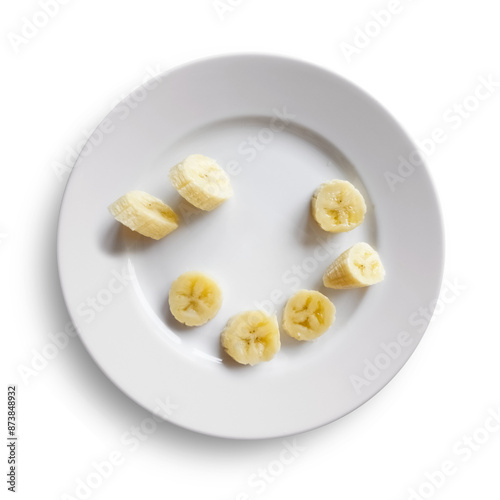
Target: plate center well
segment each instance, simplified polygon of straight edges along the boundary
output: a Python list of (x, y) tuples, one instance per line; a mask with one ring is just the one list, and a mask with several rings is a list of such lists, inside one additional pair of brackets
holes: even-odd
[[(137, 238), (129, 252), (146, 308), (159, 319), (166, 339), (172, 340), (172, 345), (186, 356), (220, 363), (224, 357), (219, 346), (219, 335), (230, 316), (245, 310), (261, 308), (270, 313), (276, 312), (280, 322), (282, 309), (287, 299), (298, 289), (316, 289), (328, 296), (337, 308), (337, 319), (331, 331), (309, 345), (306, 349), (322, 349), (327, 342), (339, 342), (350, 318), (360, 304), (364, 295), (364, 290), (351, 290), (340, 293), (323, 287), (322, 276), (328, 265), (343, 251), (356, 242), (363, 241), (376, 245), (376, 224), (369, 195), (356, 170), (334, 145), (302, 127), (278, 121), (272, 116), (238, 118), (215, 123), (197, 130), (173, 144), (168, 144), (152, 165), (146, 167), (137, 187), (161, 198), (176, 210), (181, 220), (179, 228), (162, 240), (154, 243)], [(199, 153), (216, 159), (229, 175), (234, 189), (234, 197), (212, 212), (199, 211), (182, 199), (168, 181), (168, 169), (189, 155)], [(349, 233), (331, 234), (321, 230), (310, 214), (310, 198), (319, 184), (335, 178), (349, 180), (361, 191), (367, 203), (368, 211), (364, 224)], [(190, 328), (181, 325), (171, 316), (168, 306), (168, 294), (171, 283), (181, 274), (190, 270), (199, 270), (210, 275), (220, 284), (225, 302), (216, 318), (202, 327)], [(281, 363), (306, 347), (282, 333), (282, 351), (272, 363)]]

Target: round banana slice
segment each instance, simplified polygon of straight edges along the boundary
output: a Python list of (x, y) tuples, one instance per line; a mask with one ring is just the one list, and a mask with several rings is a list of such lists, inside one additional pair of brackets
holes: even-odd
[(322, 184), (313, 194), (311, 207), (313, 216), (323, 230), (334, 233), (350, 231), (358, 226), (363, 222), (366, 211), (366, 205), (363, 197), (359, 191), (349, 182), (344, 180), (334, 180)]
[(183, 161), (171, 168), (169, 175), (170, 181), (182, 197), (197, 208), (210, 212), (233, 195), (233, 190), (228, 176), (222, 168), (211, 158), (198, 154), (194, 154), (189, 156)]
[(339, 256), (328, 268), (323, 278), (323, 282), (326, 287), (337, 289), (343, 289), (363, 287), (375, 284), (383, 280), (385, 276), (385, 271), (378, 253), (371, 246), (366, 243), (361, 242), (354, 245)]
[(221, 334), (221, 344), (228, 354), (236, 361), (241, 364), (255, 365), (261, 362), (271, 360), (280, 348), (279, 328), (276, 316), (271, 317), (260, 310), (244, 312), (232, 317)]
[(110, 205), (108, 209), (115, 219), (132, 230), (137, 232), (145, 236), (158, 240), (162, 238), (174, 230), (178, 227), (178, 217), (173, 210), (159, 199), (143, 191), (130, 191)]
[(335, 320), (336, 309), (333, 303), (325, 296), (318, 291), (304, 290), (300, 290), (288, 300), (284, 310), (282, 324), (285, 331), (294, 338), (301, 341), (308, 341), (313, 340), (324, 334), (333, 324)]
[(219, 310), (222, 304), (222, 293), (216, 282), (201, 272), (187, 272), (178, 277), (173, 283), (170, 289), (169, 296), (169, 304), (172, 315), (180, 322), (188, 326), (199, 326), (204, 324), (215, 317)]

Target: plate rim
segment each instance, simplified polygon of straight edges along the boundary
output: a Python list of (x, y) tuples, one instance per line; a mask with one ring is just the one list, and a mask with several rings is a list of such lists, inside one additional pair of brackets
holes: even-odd
[[(172, 66), (159, 74), (162, 80), (166, 79), (173, 73), (197, 64), (220, 60), (262, 59), (273, 60), (301, 66), (332, 75), (340, 80), (343, 84), (353, 88), (366, 99), (375, 104), (378, 109), (386, 115), (413, 146), (418, 151), (416, 143), (390, 111), (376, 98), (352, 81), (326, 67), (301, 58), (278, 54), (255, 52), (231, 52), (191, 59), (181, 64)], [(64, 281), (61, 259), (62, 245), (62, 225), (61, 220), (70, 187), (75, 179), (74, 172), (94, 132), (112, 115), (114, 111), (138, 89), (145, 87), (152, 79), (133, 88), (128, 94), (109, 110), (93, 129), (76, 157), (63, 191), (58, 214), (56, 238), (57, 269), (63, 297), (70, 317), (78, 332), (83, 345), (93, 360), (111, 382), (138, 405), (150, 412), (143, 404), (137, 401), (133, 394), (117, 382), (99, 362), (94, 355), (79, 331), (74, 318), (74, 311), (71, 310)], [(191, 431), (220, 438), (248, 440), (259, 439), (268, 439), (295, 435), (322, 427), (340, 419), (362, 406), (376, 395), (391, 382), (407, 363), (417, 348), (430, 325), (430, 320), (412, 347), (407, 359), (402, 365), (391, 371), (390, 378), (382, 385), (359, 400), (360, 402), (349, 410), (333, 419), (328, 419), (320, 424), (311, 426), (295, 432), (278, 434), (256, 436), (234, 436), (204, 431), (182, 423), (164, 418), (164, 420)], [(436, 221), (438, 226), (439, 248), (436, 247), (436, 260), (439, 271), (432, 299), (433, 304), (439, 297), (445, 266), (445, 230), (441, 203), (435, 183), (428, 167), (427, 159), (422, 158), (422, 163), (419, 167), (432, 194), (436, 207)], [(431, 307), (432, 317), (437, 304)]]

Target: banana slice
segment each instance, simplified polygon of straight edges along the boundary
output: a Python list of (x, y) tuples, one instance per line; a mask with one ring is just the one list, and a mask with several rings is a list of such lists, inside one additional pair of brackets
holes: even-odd
[(340, 255), (328, 268), (323, 278), (323, 282), (326, 287), (337, 289), (342, 289), (364, 287), (375, 284), (383, 280), (385, 276), (385, 271), (378, 253), (371, 246), (366, 243), (357, 243)]
[(283, 318), (282, 325), (284, 329), (289, 335), (298, 340), (303, 341), (313, 340), (324, 334), (333, 324), (335, 320), (336, 309), (333, 303), (325, 296), (318, 291), (304, 290), (300, 290), (288, 300), (283, 313)]
[(222, 304), (222, 293), (216, 282), (201, 272), (187, 272), (178, 277), (173, 283), (170, 289), (169, 296), (169, 305), (173, 316), (180, 322), (188, 326), (199, 326), (204, 324), (215, 317), (219, 310)]
[(132, 230), (137, 232), (145, 236), (158, 240), (162, 238), (174, 230), (178, 227), (178, 216), (170, 207), (157, 198), (145, 192), (139, 191), (130, 191), (110, 205), (108, 209), (115, 219)]
[(349, 182), (344, 180), (334, 180), (322, 184), (317, 188), (313, 195), (311, 208), (313, 216), (323, 230), (334, 233), (350, 231), (358, 226), (363, 222), (366, 211), (366, 205), (363, 197), (359, 191)]
[(270, 317), (263, 312), (257, 310), (244, 312), (232, 317), (221, 334), (221, 341), (222, 345), (228, 354), (236, 361), (241, 364), (248, 364), (252, 366), (261, 362), (271, 360), (280, 348), (279, 328), (276, 316)]
[(197, 208), (210, 212), (233, 195), (233, 190), (230, 183), (230, 179), (221, 167), (211, 158), (198, 154), (194, 154), (189, 156), (170, 170), (169, 177), (171, 182), (181, 196)]

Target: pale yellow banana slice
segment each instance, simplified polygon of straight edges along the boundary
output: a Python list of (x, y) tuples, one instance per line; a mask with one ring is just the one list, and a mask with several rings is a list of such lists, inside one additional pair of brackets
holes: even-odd
[(173, 210), (159, 199), (143, 191), (130, 191), (110, 205), (108, 209), (115, 219), (132, 230), (137, 232), (145, 236), (158, 240), (162, 238), (174, 230), (178, 227), (178, 217)]
[(283, 314), (282, 326), (287, 333), (294, 338), (301, 341), (308, 341), (313, 340), (324, 334), (333, 324), (335, 320), (336, 309), (333, 303), (325, 296), (318, 291), (304, 290), (298, 290), (288, 301), (285, 307)]
[(178, 277), (173, 283), (170, 289), (169, 296), (169, 304), (172, 315), (180, 322), (188, 326), (199, 326), (204, 324), (215, 317), (219, 310), (222, 304), (222, 293), (219, 287), (215, 281), (201, 272), (187, 272)]
[(383, 280), (385, 276), (385, 271), (378, 253), (371, 246), (366, 243), (357, 243), (340, 255), (328, 268), (323, 278), (323, 282), (326, 287), (337, 289), (342, 289), (364, 287), (375, 284)]
[(279, 328), (276, 316), (269, 316), (261, 311), (257, 310), (255, 311), (247, 311), (232, 317), (221, 334), (221, 341), (222, 345), (228, 354), (236, 361), (241, 364), (255, 365), (261, 362), (271, 360), (280, 348)]
[(358, 226), (363, 222), (366, 211), (366, 205), (363, 197), (359, 191), (349, 182), (344, 180), (332, 180), (319, 186), (313, 194), (311, 207), (313, 216), (323, 230), (334, 233), (350, 231)]
[(169, 175), (170, 181), (182, 197), (196, 207), (206, 211), (210, 211), (214, 209), (233, 195), (233, 190), (228, 176), (222, 168), (211, 158), (198, 154), (194, 154), (189, 156), (183, 161), (171, 168)]

